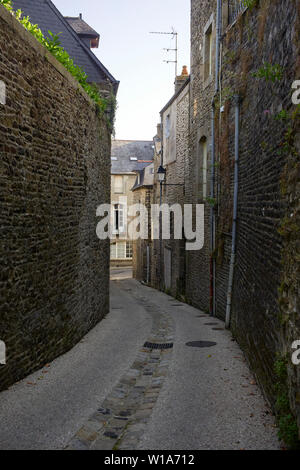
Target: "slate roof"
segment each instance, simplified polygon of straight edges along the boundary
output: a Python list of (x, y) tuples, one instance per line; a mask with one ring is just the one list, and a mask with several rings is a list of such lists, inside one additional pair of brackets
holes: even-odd
[(88, 46), (86, 46), (80, 38), (51, 1), (52, 0), (13, 0), (13, 8), (22, 10), (26, 16), (30, 17), (32, 23), (38, 24), (45, 36), (49, 36), (48, 30), (55, 34), (61, 33), (60, 38), (61, 44), (73, 59), (75, 64), (83, 68), (88, 77), (88, 82), (101, 83), (110, 81), (113, 85), (116, 94), (119, 83), (110, 73), (93, 53)]
[[(154, 154), (153, 141), (144, 141), (122, 140), (113, 140), (112, 143), (112, 154), (111, 152), (112, 162), (111, 160), (112, 165), (111, 174), (119, 174), (134, 173), (142, 170), (147, 166), (153, 162), (154, 158)], [(134, 161), (130, 160), (130, 156), (138, 159)], [(114, 160), (115, 157), (118, 160)]]
[(90, 26), (80, 17), (64, 17), (65, 19), (78, 35), (85, 35), (93, 37), (97, 37), (100, 35)]
[(137, 172), (139, 175), (139, 177), (137, 176), (135, 183), (131, 191), (134, 191), (141, 188), (146, 187), (152, 187), (154, 183), (154, 163), (150, 164), (142, 170)]

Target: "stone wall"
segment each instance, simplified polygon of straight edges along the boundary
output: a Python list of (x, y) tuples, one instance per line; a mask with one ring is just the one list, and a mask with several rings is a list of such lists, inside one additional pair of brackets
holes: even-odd
[[(264, 0), (258, 3), (257, 7), (240, 16), (235, 24), (227, 29), (223, 43), (223, 72), (222, 89), (226, 90), (227, 96), (224, 101), (229, 110), (219, 119), (228, 129), (228, 135), (219, 140), (220, 168), (220, 181), (226, 185), (226, 181), (233, 181), (233, 171), (230, 172), (231, 178), (227, 180), (228, 170), (226, 166), (233, 169), (234, 141), (234, 107), (230, 96), (237, 94), (241, 99), (239, 185), (237, 252), (232, 309), (232, 328), (242, 346), (247, 353), (250, 363), (267, 395), (272, 401), (274, 394), (274, 363), (279, 350), (280, 312), (278, 298), (278, 292), (281, 282), (282, 239), (279, 232), (281, 222), (285, 215), (287, 199), (281, 191), (281, 180), (283, 171), (289, 157), (289, 152), (283, 149), (285, 134), (290, 124), (284, 120), (276, 117), (283, 108), (292, 114), (293, 108), (291, 97), (292, 82), (297, 78), (296, 64), (299, 51), (296, 40), (296, 23), (297, 15), (296, 2), (288, 2)], [(283, 71), (283, 78), (274, 82), (261, 78), (256, 78), (252, 75), (261, 68), (264, 62), (282, 67)], [(228, 196), (221, 194), (219, 200), (219, 212), (227, 218)], [(220, 265), (217, 276), (222, 276), (223, 269)], [(224, 161), (227, 152), (230, 160)], [(219, 226), (223, 224), (220, 214)]]
[[(205, 244), (202, 250), (187, 252), (186, 259), (186, 295), (189, 302), (196, 307), (208, 312), (210, 305), (210, 235), (209, 230), (210, 206), (203, 194), (203, 162), (200, 156), (200, 140), (206, 139), (208, 152), (207, 157), (208, 162), (207, 173), (207, 197), (211, 192), (210, 182), (211, 138), (211, 105), (215, 89), (214, 66), (212, 66), (212, 73), (207, 77), (205, 70), (206, 59), (205, 54), (205, 38), (208, 25), (211, 24), (213, 45), (215, 44), (216, 32), (216, 0), (191, 1), (191, 73), (190, 96), (190, 120), (189, 161), (186, 173), (186, 186), (185, 199), (186, 203), (205, 204)], [(212, 64), (215, 64), (215, 47), (213, 47)]]
[[(221, 89), (215, 97), (212, 85), (206, 85), (203, 69), (204, 29), (217, 3), (194, 0), (192, 4), (192, 48), (190, 172), (190, 182), (191, 194), (186, 199), (197, 201), (197, 181), (200, 177), (193, 170), (199, 162), (198, 141), (204, 133), (211, 139), (211, 101), (215, 99), (216, 111), (215, 122), (217, 163), (216, 168), (215, 204), (216, 224), (216, 249), (213, 255), (216, 260), (216, 315), (225, 318), (231, 243), (233, 202), (234, 162), (234, 95), (240, 96), (239, 179), (237, 245), (232, 304), (231, 329), (245, 352), (251, 367), (269, 400), (275, 405), (276, 396), (274, 366), (278, 354), (287, 358), (290, 403), (293, 412), (300, 422), (299, 403), (299, 369), (291, 364), (291, 343), (300, 338), (299, 319), (299, 279), (297, 267), (299, 250), (299, 115), (291, 100), (292, 84), (299, 76), (299, 1), (263, 0), (257, 1), (232, 23), (228, 25), (227, 2), (223, 1), (223, 31), (221, 55)], [(195, 305), (205, 310), (209, 309), (209, 244), (200, 253), (188, 253), (187, 286), (188, 299)], [(283, 72), (282, 77), (272, 80), (252, 76), (258, 71), (264, 69), (264, 63), (272, 67), (279, 65)], [(210, 235), (208, 219), (206, 229), (206, 239), (208, 244)]]
[(109, 307), (109, 242), (97, 240), (96, 231), (96, 209), (99, 204), (110, 202), (110, 134), (106, 121), (97, 114), (95, 106), (71, 75), (0, 5), (0, 80), (6, 83), (7, 95), (6, 105), (0, 105), (0, 142), (1, 166), (0, 213), (1, 240), (0, 257), (1, 263), (0, 286), (1, 296), (0, 337), (7, 345), (7, 365), (0, 367), (0, 390), (5, 388), (70, 349), (107, 314)]
[(142, 282), (146, 282), (151, 283), (152, 258), (151, 253), (152, 249), (151, 230), (151, 206), (153, 195), (153, 187), (141, 186), (133, 191), (133, 204), (139, 204), (143, 205), (147, 208), (148, 212), (148, 239), (145, 240), (140, 238), (137, 240), (133, 241), (133, 277), (138, 280)]
[[(185, 198), (187, 165), (189, 161), (188, 157), (189, 151), (189, 79), (175, 94), (172, 100), (166, 106), (162, 112), (163, 131), (162, 138), (164, 142), (163, 149), (163, 165), (166, 170), (166, 179), (162, 191), (162, 203), (171, 205), (181, 205), (183, 214), (183, 207)], [(176, 220), (171, 212), (170, 223), (171, 240), (153, 240), (151, 247), (151, 283), (153, 287), (166, 290), (176, 297), (184, 297), (185, 293), (185, 241), (174, 239), (174, 224)], [(160, 164), (160, 155), (156, 154), (154, 162), (154, 186), (152, 196), (152, 204), (160, 204), (160, 185), (158, 180), (157, 171)], [(169, 138), (166, 134), (166, 124), (168, 116), (172, 124)]]

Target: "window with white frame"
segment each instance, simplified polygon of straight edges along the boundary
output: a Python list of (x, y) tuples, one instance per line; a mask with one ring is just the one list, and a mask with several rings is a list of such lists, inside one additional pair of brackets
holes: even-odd
[(126, 258), (128, 259), (132, 259), (133, 255), (133, 243), (131, 242), (126, 242)]
[(122, 175), (115, 175), (114, 178), (114, 193), (119, 194), (123, 194), (124, 192), (124, 180)]
[(116, 242), (112, 243), (110, 247), (111, 249), (111, 259), (132, 259), (133, 253), (133, 247), (132, 242), (120, 241), (122, 242)]
[(114, 205), (113, 222), (113, 229), (114, 233), (121, 233), (125, 231), (125, 210), (123, 205), (121, 204), (116, 204)]

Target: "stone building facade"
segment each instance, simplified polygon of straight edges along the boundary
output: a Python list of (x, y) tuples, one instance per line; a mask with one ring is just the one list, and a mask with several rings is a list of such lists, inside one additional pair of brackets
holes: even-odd
[(154, 162), (137, 173), (135, 184), (132, 189), (133, 197), (133, 203), (137, 205), (142, 205), (147, 209), (148, 217), (145, 222), (146, 226), (147, 238), (139, 238), (133, 241), (133, 277), (138, 280), (145, 283), (150, 284), (151, 282), (152, 258), (152, 235), (151, 216), (149, 217), (151, 213), (151, 206), (153, 198), (154, 170)]
[[(247, 7), (228, 1), (217, 2), (194, 0), (192, 4), (192, 54), (190, 116), (190, 167), (187, 200), (201, 201), (206, 203), (206, 242), (203, 251), (187, 253), (187, 298), (192, 304), (225, 320), (245, 352), (251, 367), (273, 406), (278, 398), (275, 385), (278, 380), (274, 371), (278, 357), (285, 358), (288, 376), (290, 407), (300, 422), (299, 389), (299, 369), (291, 364), (291, 343), (300, 338), (299, 321), (299, 281), (295, 273), (295, 259), (290, 250), (290, 243), (297, 252), (296, 244), (299, 239), (299, 208), (296, 201), (300, 194), (296, 181), (299, 176), (299, 107), (293, 105), (291, 98), (292, 83), (299, 75), (299, 2), (272, 1), (266, 0), (254, 1)], [(207, 185), (203, 181), (205, 166), (208, 172)], [(219, 45), (220, 61), (216, 62), (216, 50)], [(215, 41), (219, 26), (220, 42)], [(212, 46), (206, 46), (209, 42), (212, 33)], [(218, 23), (218, 3), (221, 7)]]
[(1, 294), (0, 341), (5, 341), (7, 357), (6, 365), (0, 365), (0, 390), (36, 370), (71, 348), (109, 312), (109, 241), (100, 241), (96, 235), (97, 218), (96, 210), (99, 205), (110, 201), (110, 154), (111, 138), (107, 120), (100, 116), (94, 104), (75, 80), (57, 60), (41, 46), (32, 35), (23, 28), (7, 10), (0, 6), (0, 81), (5, 82), (6, 100), (0, 103), (0, 154), (1, 180), (0, 217), (1, 237), (0, 256), (1, 264), (0, 287)]
[[(163, 109), (163, 162), (167, 170), (167, 183), (177, 183), (183, 174), (184, 190), (181, 194), (179, 187), (164, 186), (163, 201), (172, 204), (180, 199), (188, 204), (205, 204), (205, 243), (202, 250), (183, 253), (178, 246), (169, 253), (159, 248), (159, 242), (153, 243), (152, 286), (163, 289), (167, 287), (173, 295), (178, 295), (178, 281), (187, 302), (204, 311), (224, 320), (241, 346), (257, 379), (279, 418), (281, 436), (287, 436), (291, 430), (295, 430), (295, 417), (300, 428), (300, 369), (292, 363), (292, 343), (300, 339), (299, 302), (299, 105), (292, 103), (293, 82), (299, 78), (299, 43), (300, 1), (254, 0), (245, 4), (239, 1), (191, 0), (191, 72), (188, 103), (188, 123), (180, 138), (185, 156), (184, 168), (174, 161), (176, 132), (174, 124), (167, 123), (168, 109)], [(157, 176), (154, 185), (154, 202), (159, 200)], [(161, 160), (161, 155), (155, 155), (155, 175)], [(166, 144), (166, 133), (170, 129), (171, 147)], [(172, 249), (173, 240), (168, 243), (163, 242), (164, 249)], [(169, 260), (173, 266), (166, 272)], [(281, 366), (281, 378), (277, 373)]]
[[(182, 212), (185, 198), (185, 185), (188, 160), (189, 116), (189, 93), (190, 79), (185, 66), (181, 75), (176, 78), (175, 85), (175, 92), (173, 96), (161, 111), (161, 123), (157, 129), (157, 134), (154, 138), (155, 155), (153, 172), (154, 176), (151, 200), (153, 205), (167, 204), (180, 207)], [(170, 240), (153, 239), (153, 229), (151, 233), (151, 255), (150, 282), (153, 287), (167, 291), (178, 297), (185, 295), (185, 247), (184, 235), (181, 240), (174, 237), (174, 224), (176, 224), (176, 213), (171, 209), (169, 221), (170, 227)], [(165, 181), (161, 187), (158, 177), (158, 169), (162, 165), (166, 172)], [(143, 266), (142, 270), (147, 269), (143, 265), (143, 259), (137, 255), (134, 266)], [(153, 219), (150, 224), (153, 226)]]
[(111, 167), (111, 182), (112, 226), (113, 239), (111, 242), (111, 266), (132, 265), (133, 249), (133, 244), (128, 233), (128, 219), (127, 215), (128, 209), (134, 202), (134, 197), (132, 191), (136, 181), (136, 174), (144, 169), (145, 167), (153, 162), (153, 141), (116, 140), (112, 140)]

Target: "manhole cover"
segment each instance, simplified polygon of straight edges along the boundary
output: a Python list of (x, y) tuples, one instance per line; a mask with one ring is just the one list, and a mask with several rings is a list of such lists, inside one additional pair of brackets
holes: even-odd
[(218, 323), (206, 323), (203, 325), (211, 326), (218, 325)]
[(169, 349), (173, 348), (173, 343), (154, 343), (146, 342), (144, 345), (145, 348), (152, 349)]
[(190, 342), (186, 343), (186, 346), (190, 347), (205, 348), (216, 346), (217, 344), (216, 342), (204, 341), (192, 341), (194, 342)]
[(207, 315), (199, 315), (195, 318), (207, 318)]
[(225, 328), (212, 328), (212, 330), (217, 331), (225, 331)]

